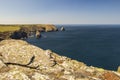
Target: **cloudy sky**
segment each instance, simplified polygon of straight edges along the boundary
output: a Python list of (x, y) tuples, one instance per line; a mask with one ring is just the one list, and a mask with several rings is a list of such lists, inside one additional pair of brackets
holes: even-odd
[(41, 24), (39, 23), (46, 24), (120, 24), (120, 0), (0, 0), (0, 24)]

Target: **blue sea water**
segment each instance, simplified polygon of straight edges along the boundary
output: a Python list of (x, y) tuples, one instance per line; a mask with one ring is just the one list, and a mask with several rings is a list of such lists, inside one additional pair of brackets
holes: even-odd
[[(50, 49), (54, 52), (58, 53), (60, 55), (66, 56), (76, 60), (81, 61), (90, 66), (94, 66), (103, 68), (111, 70), (117, 70), (118, 66), (120, 66), (120, 25), (64, 25), (66, 31), (50, 32), (43, 32), (42, 34), (42, 38), (38, 39), (34, 38), (34, 37), (27, 39), (28, 42), (37, 46), (44, 49)], [(59, 26), (58, 27), (59, 29)]]

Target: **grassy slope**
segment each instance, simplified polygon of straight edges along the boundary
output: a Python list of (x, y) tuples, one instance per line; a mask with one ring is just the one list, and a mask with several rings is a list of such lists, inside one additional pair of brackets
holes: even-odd
[(21, 28), (18, 26), (0, 26), (0, 32), (13, 31), (19, 30)]
[(31, 25), (27, 24), (29, 25), (25, 24), (27, 25), (22, 24), (24, 25), (0, 25), (0, 32), (13, 31), (19, 30), (21, 27), (21, 26), (24, 27), (30, 27), (35, 26), (33, 27), (37, 26), (35, 27), (40, 26), (41, 28), (45, 28), (48, 29), (52, 27), (53, 28), (55, 28), (54, 25), (50, 24), (32, 24), (34, 25), (30, 24)]

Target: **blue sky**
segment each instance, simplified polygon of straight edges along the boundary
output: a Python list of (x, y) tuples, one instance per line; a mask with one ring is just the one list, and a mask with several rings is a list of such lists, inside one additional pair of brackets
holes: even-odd
[(40, 24), (38, 23), (45, 24), (120, 24), (120, 0), (0, 0), (0, 24)]

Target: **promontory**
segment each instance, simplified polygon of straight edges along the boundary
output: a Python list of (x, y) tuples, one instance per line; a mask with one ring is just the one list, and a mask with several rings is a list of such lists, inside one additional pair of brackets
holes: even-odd
[(30, 33), (35, 33), (37, 31), (42, 32), (46, 32), (57, 31), (58, 30), (56, 26), (52, 24), (17, 24), (19, 25), (15, 24), (17, 25), (0, 25), (0, 40), (9, 39), (10, 38), (17, 39), (26, 38), (30, 36), (32, 34)]

